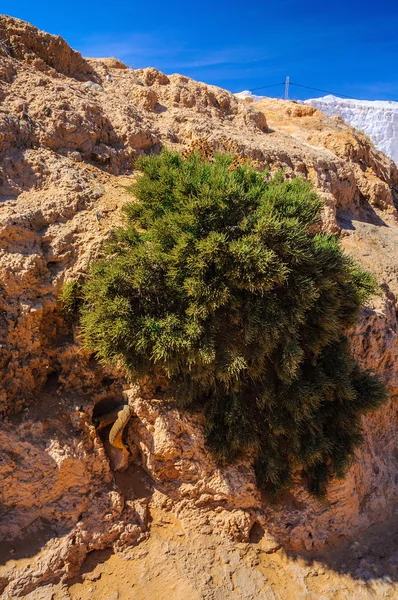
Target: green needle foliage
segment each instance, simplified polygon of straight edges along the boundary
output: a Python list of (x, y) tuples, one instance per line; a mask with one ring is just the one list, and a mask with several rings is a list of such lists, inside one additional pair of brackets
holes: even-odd
[(207, 416), (207, 442), (219, 461), (226, 462), (245, 452), (254, 457), (258, 484), (276, 491), (291, 484), (293, 473), (300, 468), (311, 492), (322, 496), (331, 477), (343, 476), (361, 439), (361, 416), (386, 399), (384, 386), (350, 357), (344, 331), (355, 323), (364, 301), (377, 290), (374, 278), (343, 253), (335, 236), (313, 232), (320, 220), (321, 200), (305, 180), (284, 181), (281, 175), (270, 180), (248, 165), (235, 168), (232, 157), (217, 154), (212, 162), (205, 162), (196, 154), (184, 160), (179, 154), (165, 151), (158, 156), (143, 157), (138, 164), (143, 174), (132, 187), (137, 201), (125, 206), (125, 225), (114, 232), (103, 259), (94, 265), (83, 292), (82, 322), (86, 343), (104, 362), (122, 364), (133, 380), (149, 375), (154, 383), (167, 377), (169, 390), (182, 406), (203, 404)]
[(70, 319), (77, 313), (79, 302), (79, 296), (81, 289), (81, 285), (75, 280), (66, 280), (63, 284), (58, 299), (60, 301), (62, 309), (62, 313), (65, 318)]

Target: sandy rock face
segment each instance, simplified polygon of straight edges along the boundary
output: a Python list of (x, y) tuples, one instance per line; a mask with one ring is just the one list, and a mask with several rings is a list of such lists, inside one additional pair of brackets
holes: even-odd
[(50, 72), (55, 76), (59, 73), (83, 80), (89, 75), (93, 75), (93, 71), (88, 64), (77, 51), (72, 50), (68, 44), (60, 37), (46, 33), (21, 20), (2, 15), (0, 23), (0, 34), (2, 42), (0, 48), (0, 55), (24, 61), (40, 71)]
[(330, 154), (326, 162), (319, 164), (319, 160), (312, 163), (307, 159), (302, 167), (302, 174), (307, 177), (322, 191), (328, 206), (334, 206), (339, 212), (343, 211), (355, 216), (368, 205), (385, 209), (389, 211), (394, 211), (394, 196), (398, 178), (398, 170), (395, 163), (376, 150), (366, 135), (349, 127), (338, 117), (328, 118), (314, 107), (266, 98), (255, 104), (256, 108), (264, 113), (270, 125), (293, 136), (313, 148), (326, 149)]
[(329, 115), (337, 115), (343, 118), (349, 124), (354, 127), (365, 131), (374, 142), (377, 148), (391, 158), (398, 164), (398, 103), (391, 101), (363, 101), (352, 99), (344, 99), (329, 95), (321, 98), (306, 100), (307, 103)]
[[(73, 393), (61, 393), (58, 385), (52, 385), (43, 393), (41, 405), (27, 410), (19, 420), (3, 423), (0, 438), (2, 453), (0, 472), (4, 485), (0, 494), (0, 535), (2, 542), (0, 553), (0, 582), (10, 598), (23, 596), (45, 581), (55, 581), (75, 574), (89, 552), (111, 546), (118, 552), (130, 547), (145, 538), (149, 520), (147, 499), (136, 495), (132, 498), (115, 485), (104, 446), (91, 422), (91, 409), (87, 402), (89, 396), (80, 389), (80, 406), (75, 401), (77, 386)], [(26, 562), (17, 559), (31, 557), (29, 569), (26, 574)], [(109, 393), (109, 389), (96, 395), (98, 401)], [(114, 389), (113, 394), (117, 397), (121, 390)]]
[[(271, 100), (253, 106), (216, 87), (198, 83), (180, 75), (166, 75), (152, 68), (134, 72), (115, 59), (84, 59), (62, 40), (15, 19), (0, 17), (0, 35), (7, 43), (0, 50), (0, 409), (3, 420), (0, 435), (1, 448), (0, 533), (1, 540), (0, 587), (8, 598), (23, 597), (45, 583), (65, 581), (79, 571), (88, 552), (106, 548), (136, 559), (152, 526), (169, 518), (176, 526), (177, 538), (198, 540), (208, 536), (208, 554), (215, 545), (241, 544), (242, 555), (226, 570), (225, 597), (233, 593), (231, 576), (240, 569), (240, 589), (258, 591), (262, 579), (248, 583), (242, 556), (251, 543), (261, 553), (313, 551), (391, 516), (397, 489), (396, 443), (398, 382), (396, 299), (398, 292), (397, 220), (394, 205), (398, 183), (397, 167), (372, 147), (365, 136), (309, 107)], [(333, 232), (341, 228), (345, 248), (379, 276), (384, 295), (362, 313), (359, 325), (349, 334), (354, 353), (365, 366), (376, 369), (389, 383), (392, 395), (390, 404), (365, 420), (365, 443), (346, 479), (332, 484), (328, 505), (315, 502), (300, 486), (285, 499), (281, 511), (274, 510), (257, 489), (250, 459), (219, 469), (205, 449), (202, 415), (184, 413), (145, 390), (130, 389), (122, 374), (99, 366), (81, 347), (78, 328), (63, 317), (57, 297), (66, 278), (82, 279), (109, 231), (120, 220), (120, 207), (131, 198), (126, 189), (135, 177), (133, 167), (135, 155), (166, 145), (181, 150), (205, 139), (211, 147), (232, 148), (242, 156), (254, 158), (261, 169), (284, 169), (288, 176), (301, 175), (311, 180), (326, 200), (324, 226)], [(92, 418), (94, 405), (124, 400), (135, 410), (127, 429), (127, 443), (131, 454), (129, 468), (123, 473), (111, 472), (106, 434), (96, 432)], [(211, 587), (201, 566), (201, 588)], [(187, 554), (183, 556), (189, 572), (196, 572)]]

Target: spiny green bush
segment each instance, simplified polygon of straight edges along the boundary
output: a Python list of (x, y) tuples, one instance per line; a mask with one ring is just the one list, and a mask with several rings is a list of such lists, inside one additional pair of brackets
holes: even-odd
[(66, 318), (70, 318), (76, 315), (79, 303), (79, 297), (81, 290), (81, 285), (75, 280), (66, 280), (63, 284), (58, 299), (61, 304), (62, 313)]
[(311, 492), (322, 496), (331, 477), (344, 474), (361, 439), (361, 415), (379, 406), (386, 396), (383, 385), (350, 357), (344, 331), (355, 323), (364, 301), (376, 290), (376, 281), (341, 250), (337, 238), (325, 233), (313, 233), (320, 220), (321, 201), (309, 184), (299, 178), (286, 182), (281, 175), (270, 180), (249, 166), (234, 168), (231, 156), (217, 155), (212, 162), (204, 162), (197, 154), (185, 159), (173, 152), (141, 158), (138, 165), (143, 174), (132, 187), (137, 201), (125, 205), (125, 225), (114, 232), (103, 259), (94, 265), (84, 289), (82, 324), (86, 343), (104, 362), (122, 364), (133, 380), (149, 375), (154, 382), (166, 376), (170, 391), (182, 406), (202, 404), (207, 417), (207, 441), (221, 463), (247, 452), (254, 456), (258, 485), (277, 491), (291, 483), (293, 473), (300, 468)]

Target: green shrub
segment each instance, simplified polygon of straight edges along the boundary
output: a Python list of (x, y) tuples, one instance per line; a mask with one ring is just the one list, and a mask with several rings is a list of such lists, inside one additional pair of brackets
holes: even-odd
[(66, 280), (63, 284), (58, 299), (60, 301), (62, 309), (62, 313), (65, 317), (70, 318), (76, 315), (80, 300), (79, 296), (81, 292), (81, 285), (75, 280)]
[(125, 205), (125, 225), (114, 232), (103, 259), (93, 266), (90, 278), (84, 287), (83, 330), (87, 346), (106, 362), (122, 364), (132, 379), (150, 375), (154, 383), (167, 377), (169, 390), (182, 406), (203, 404), (207, 419), (207, 437), (210, 448), (222, 463), (248, 451), (254, 456), (258, 485), (278, 490), (291, 483), (293, 473), (300, 468), (311, 492), (322, 496), (331, 477), (344, 474), (361, 439), (361, 415), (378, 406), (386, 397), (383, 385), (350, 357), (343, 331), (355, 323), (364, 301), (376, 290), (375, 279), (340, 250), (338, 238), (324, 233), (312, 233), (320, 221), (321, 200), (305, 180), (284, 181), (281, 175), (270, 180), (249, 166), (233, 168), (232, 158), (218, 154), (212, 162), (205, 162), (196, 154), (185, 160), (177, 153), (164, 152), (160, 155), (141, 158), (138, 166), (144, 172), (132, 188), (138, 201)]

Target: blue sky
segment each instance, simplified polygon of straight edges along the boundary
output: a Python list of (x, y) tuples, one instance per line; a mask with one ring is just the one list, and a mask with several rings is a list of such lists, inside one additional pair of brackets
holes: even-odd
[[(372, 99), (398, 100), (398, 0), (337, 0), (327, 2), (282, 0), (278, 2), (208, 0), (181, 2), (155, 0), (91, 2), (71, 0), (64, 2), (0, 0), (1, 13), (24, 19), (49, 32), (60, 35), (85, 56), (114, 56), (135, 67), (155, 66), (168, 74), (178, 72), (201, 81), (221, 86), (234, 92), (282, 82), (288, 74), (293, 82), (359, 98)], [(292, 86), (291, 96), (301, 99), (325, 94)], [(284, 92), (281, 86), (257, 92), (278, 97)]]

